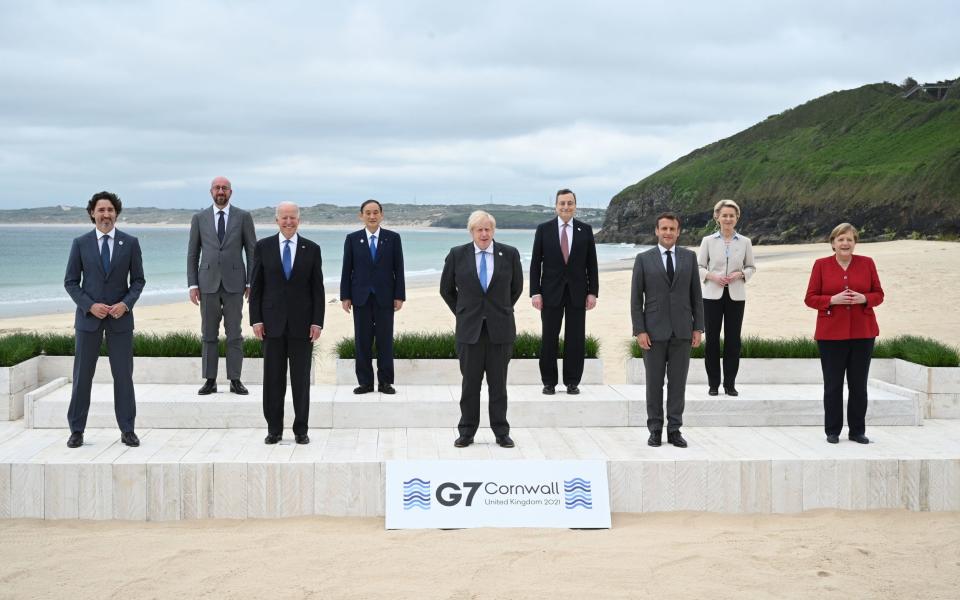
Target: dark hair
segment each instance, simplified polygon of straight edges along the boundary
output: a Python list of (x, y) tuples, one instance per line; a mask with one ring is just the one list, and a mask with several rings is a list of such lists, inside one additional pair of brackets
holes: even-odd
[(361, 204), (360, 211), (362, 213), (366, 205), (370, 204), (371, 203), (376, 203), (379, 208), (381, 213), (383, 212), (383, 208), (380, 202), (374, 199), (368, 199)]
[(680, 228), (681, 224), (681, 220), (679, 216), (675, 213), (671, 211), (666, 211), (661, 213), (656, 217), (655, 224), (655, 228), (659, 229), (659, 221), (663, 219), (667, 219), (676, 221), (678, 229)]
[(572, 190), (565, 188), (558, 190), (556, 194), (555, 203), (559, 200), (559, 196), (568, 194), (573, 196), (576, 204), (576, 194)]
[(121, 214), (122, 207), (122, 203), (120, 199), (116, 194), (105, 191), (101, 191), (101, 192), (94, 194), (87, 204), (87, 211), (92, 223), (96, 222), (93, 216), (93, 212), (99, 200), (109, 200), (113, 206), (117, 215)]

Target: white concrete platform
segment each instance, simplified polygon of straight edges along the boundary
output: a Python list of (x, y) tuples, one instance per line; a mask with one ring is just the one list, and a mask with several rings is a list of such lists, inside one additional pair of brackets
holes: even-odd
[(820, 508), (861, 509), (903, 508), (920, 511), (960, 510), (960, 422), (933, 420), (920, 427), (868, 427), (873, 444), (859, 445), (842, 438), (840, 445), (827, 445), (820, 427), (690, 428), (684, 431), (690, 448), (648, 448), (644, 428), (513, 428), (516, 449), (500, 449), (487, 429), (479, 432), (473, 447), (455, 449), (455, 428), (312, 429), (310, 445), (298, 446), (288, 439), (273, 447), (263, 444), (264, 429), (140, 429), (140, 448), (122, 446), (116, 429), (88, 429), (84, 447), (68, 450), (66, 429), (24, 429), (22, 422), (0, 423), (0, 518), (161, 520), (282, 517), (304, 515), (383, 515), (384, 461), (392, 459), (602, 459), (608, 461), (612, 509), (617, 513), (687, 510), (741, 513), (790, 513)]
[[(377, 393), (353, 395), (352, 386), (316, 385), (311, 388), (311, 427), (328, 428), (443, 427), (458, 422), (460, 386), (446, 385), (398, 386), (396, 396)], [(559, 390), (555, 396), (544, 396), (540, 385), (509, 385), (509, 422), (520, 427), (617, 427), (646, 425), (645, 387), (641, 385), (584, 385), (576, 397)], [(736, 398), (723, 395), (710, 398), (704, 386), (688, 386), (684, 417), (686, 426), (774, 426), (823, 424), (822, 385), (742, 385)], [(238, 428), (263, 426), (261, 386), (249, 385), (249, 396), (231, 395), (223, 385), (219, 394), (196, 396), (197, 385), (143, 384), (137, 386), (137, 426), (144, 428)], [(879, 382), (869, 390), (868, 425), (920, 425), (919, 400), (907, 390)], [(36, 428), (64, 428), (71, 387), (61, 378), (25, 396), (26, 426)], [(111, 384), (94, 384), (88, 427), (115, 427)], [(287, 422), (292, 423), (293, 414), (288, 391)], [(486, 424), (486, 408), (482, 409), (482, 423)]]

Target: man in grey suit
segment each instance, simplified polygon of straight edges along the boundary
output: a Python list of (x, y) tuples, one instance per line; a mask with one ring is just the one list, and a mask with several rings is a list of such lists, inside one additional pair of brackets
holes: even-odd
[(631, 313), (634, 335), (643, 351), (646, 376), (647, 427), (650, 432), (648, 446), (660, 447), (664, 420), (663, 401), (663, 386), (665, 373), (667, 377), (667, 420), (668, 442), (683, 449), (688, 445), (680, 433), (685, 400), (685, 389), (690, 357), (690, 347), (699, 347), (704, 326), (702, 298), (696, 252), (675, 246), (680, 233), (680, 219), (676, 214), (667, 212), (657, 216), (655, 232), (659, 242), (657, 246), (638, 255), (635, 260), (631, 288)]
[(231, 392), (245, 396), (249, 392), (240, 380), (243, 354), (241, 330), (243, 300), (249, 297), (253, 254), (257, 240), (252, 216), (246, 211), (230, 205), (232, 186), (225, 177), (216, 177), (212, 182), (210, 191), (214, 205), (195, 214), (192, 219), (189, 236), (187, 259), (187, 275), (190, 300), (201, 308), (202, 352), (202, 369), (205, 382), (198, 392), (199, 396), (215, 393), (219, 359), (218, 342), (221, 319), (227, 338), (226, 365)]
[(446, 257), (440, 284), (440, 294), (456, 318), (456, 344), (462, 379), (460, 406), (459, 436), (454, 444), (457, 448), (471, 445), (479, 425), (481, 385), (485, 375), (488, 383), (490, 425), (499, 446), (507, 448), (516, 446), (509, 435), (510, 428), (507, 419), (507, 370), (516, 336), (516, 328), (513, 308), (523, 292), (523, 274), (518, 250), (511, 246), (494, 242), (495, 218), (487, 212), (478, 210), (469, 215), (468, 227), (474, 242), (452, 248)]
[(117, 230), (115, 226), (123, 205), (117, 195), (105, 191), (95, 194), (88, 203), (87, 212), (97, 228), (73, 240), (64, 280), (64, 287), (77, 306), (75, 317), (75, 348), (71, 399), (67, 415), (71, 433), (67, 443), (70, 448), (82, 447), (89, 406), (92, 384), (101, 345), (105, 336), (114, 386), (114, 406), (122, 443), (134, 447), (140, 444), (134, 430), (136, 410), (132, 378), (134, 318), (131, 312), (145, 285), (141, 251), (137, 238)]

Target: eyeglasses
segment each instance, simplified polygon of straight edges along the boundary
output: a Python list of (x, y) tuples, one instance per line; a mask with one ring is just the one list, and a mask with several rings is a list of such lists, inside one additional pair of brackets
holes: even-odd
[(214, 191), (229, 191), (231, 190), (230, 186), (226, 186), (221, 185), (217, 186), (213, 186), (211, 189)]

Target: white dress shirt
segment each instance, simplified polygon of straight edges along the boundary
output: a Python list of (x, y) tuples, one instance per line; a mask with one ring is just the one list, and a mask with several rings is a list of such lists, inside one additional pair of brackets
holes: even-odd
[[(290, 244), (289, 244), (291, 256), (291, 270), (295, 262), (296, 253), (297, 249), (298, 235), (296, 232), (290, 239)], [(279, 244), (281, 260), (281, 265), (282, 263), (283, 255), (287, 240), (282, 233), (278, 236), (279, 240)]]
[(214, 217), (214, 229), (216, 232), (218, 228), (219, 218), (219, 211), (223, 210), (224, 214), (224, 228), (226, 232), (226, 230), (229, 220), (230, 203), (229, 203), (221, 209), (216, 206), (216, 204), (213, 205)]
[(378, 251), (380, 246), (381, 238), (381, 230), (379, 227), (376, 231), (372, 233), (365, 228), (364, 230), (366, 237), (367, 243), (372, 245), (371, 238), (376, 235), (376, 247)]
[(668, 249), (659, 244), (658, 243), (658, 247), (661, 257), (664, 268), (666, 271), (667, 261), (666, 252), (669, 250), (671, 253), (671, 259), (674, 268), (674, 272), (676, 272), (677, 262), (677, 258), (676, 245)]
[(108, 245), (110, 252), (111, 262), (115, 253), (116, 228), (112, 228), (110, 232), (106, 233), (102, 233), (99, 229), (96, 229), (98, 250), (100, 250), (102, 255), (102, 239), (105, 235), (109, 236)]
[[(488, 287), (492, 279), (494, 270), (493, 249), (494, 245), (492, 241), (489, 246), (482, 252), (486, 252), (485, 258), (487, 267), (487, 283)], [(474, 243), (476, 262), (476, 266), (478, 277), (479, 279), (480, 268), (481, 249)]]
[[(573, 240), (573, 221), (572, 217), (570, 221), (567, 225), (567, 236), (569, 253), (572, 254)], [(558, 240), (562, 249), (562, 244), (564, 224), (565, 224), (561, 217), (557, 216), (558, 226)]]

